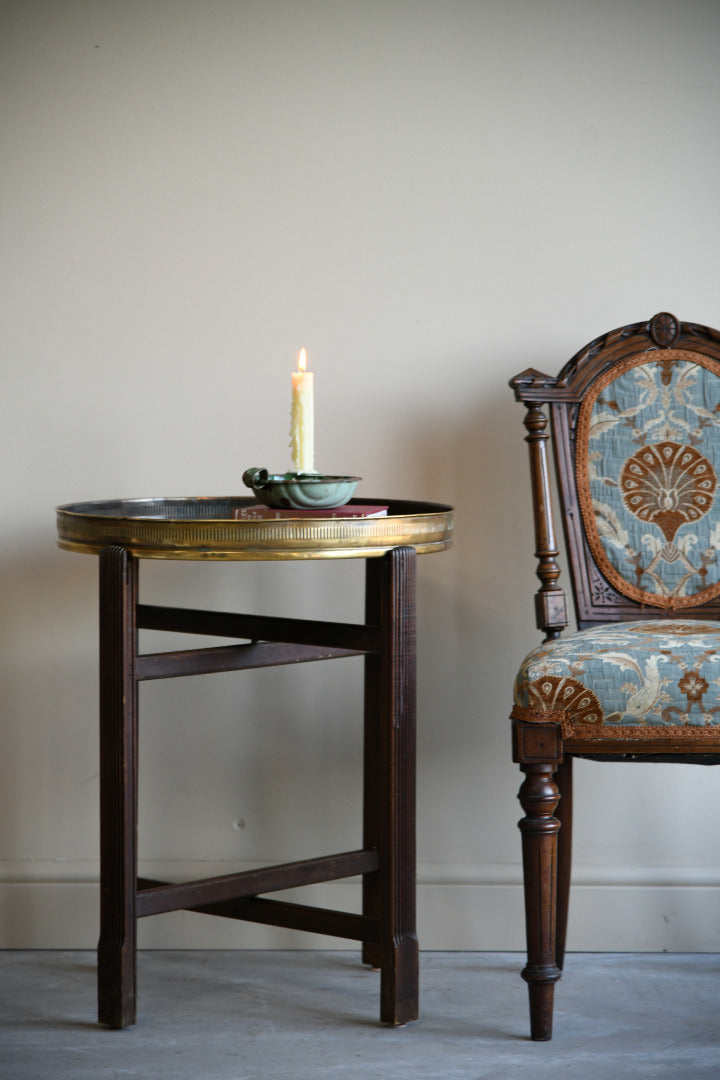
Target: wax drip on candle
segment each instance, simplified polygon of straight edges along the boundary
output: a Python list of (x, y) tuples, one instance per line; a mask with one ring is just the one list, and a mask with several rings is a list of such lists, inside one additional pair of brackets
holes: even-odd
[(292, 373), (292, 398), (290, 444), (294, 468), (295, 472), (314, 472), (314, 414), (313, 373), (307, 370), (307, 355), (304, 347), (298, 357), (298, 370)]

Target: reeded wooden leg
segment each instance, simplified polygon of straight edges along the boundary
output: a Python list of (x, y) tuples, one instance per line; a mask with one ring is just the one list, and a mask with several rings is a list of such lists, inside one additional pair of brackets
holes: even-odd
[(545, 1041), (552, 1037), (552, 1028), (554, 985), (561, 976), (556, 961), (556, 936), (557, 838), (559, 823), (554, 814), (559, 795), (553, 776), (556, 764), (522, 764), (526, 777), (520, 789), (519, 798), (526, 815), (519, 823), (522, 836), (527, 942), (527, 964), (522, 974), (529, 986), (531, 1033), (532, 1040)]
[[(418, 1018), (418, 944), (416, 930), (415, 764), (416, 752), (416, 551), (409, 546), (392, 550), (380, 559), (378, 568), (368, 566), (368, 585), (375, 587), (377, 624), (381, 627), (382, 650), (377, 663), (368, 660), (366, 689), (369, 693), (366, 726), (369, 748), (377, 751), (375, 758), (367, 757), (365, 799), (373, 801), (376, 808), (365, 806), (365, 843), (378, 848), (380, 860), (379, 874), (366, 878), (365, 912), (380, 917), (381, 930), (379, 948), (365, 946), (364, 957), (381, 967), (381, 1021), (398, 1026)], [(374, 769), (378, 773), (377, 781), (369, 775)]]
[(561, 824), (558, 834), (557, 869), (557, 901), (556, 962), (559, 969), (563, 971), (566, 943), (572, 859), (573, 782), (573, 758), (567, 755), (563, 762), (559, 765), (555, 775), (559, 793), (559, 800), (555, 815)]
[[(381, 713), (382, 659), (381, 654), (368, 654), (364, 661), (364, 735), (363, 814), (363, 848), (368, 849), (379, 849), (382, 826), (382, 816), (380, 812), (380, 782), (381, 732), (380, 717)], [(365, 620), (367, 625), (380, 626), (383, 560), (375, 558), (366, 559)], [(363, 876), (363, 915), (379, 920), (381, 913), (381, 877), (378, 873)], [(362, 962), (376, 969), (381, 969), (381, 946), (379, 942), (364, 942), (362, 946)]]
[(136, 1017), (136, 920), (135, 916), (137, 805), (137, 686), (134, 676), (136, 637), (137, 562), (123, 547), (104, 548), (100, 556), (100, 930), (98, 948), (98, 1017), (101, 1024), (119, 1028), (134, 1024)]

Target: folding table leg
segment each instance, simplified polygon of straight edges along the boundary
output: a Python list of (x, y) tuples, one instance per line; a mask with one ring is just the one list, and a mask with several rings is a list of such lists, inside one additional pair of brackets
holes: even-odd
[(119, 1028), (134, 1024), (136, 1017), (136, 917), (135, 912), (137, 860), (137, 686), (134, 670), (137, 647), (136, 612), (138, 572), (136, 559), (121, 546), (104, 548), (100, 555), (100, 932), (98, 947), (98, 1019), (101, 1024)]
[(416, 553), (413, 547), (400, 547), (367, 562), (367, 620), (380, 627), (382, 653), (367, 657), (365, 683), (365, 725), (364, 846), (378, 848), (380, 859), (380, 871), (364, 879), (363, 913), (380, 919), (380, 944), (363, 946), (363, 960), (381, 968), (381, 1021), (395, 1025), (404, 1024), (418, 1017), (418, 949), (415, 902), (416, 851), (415, 846), (416, 674)]
[[(382, 826), (382, 817), (380, 813), (381, 705), (382, 672), (383, 660), (379, 652), (366, 655), (364, 663), (364, 742), (363, 807), (363, 848), (368, 849), (379, 849)], [(383, 560), (379, 558), (366, 559), (365, 620), (367, 625), (380, 627)], [(381, 878), (379, 872), (363, 876), (363, 894), (362, 909), (365, 916), (379, 920), (381, 913)], [(362, 948), (362, 961), (376, 969), (381, 968), (381, 946), (379, 942), (364, 942)]]

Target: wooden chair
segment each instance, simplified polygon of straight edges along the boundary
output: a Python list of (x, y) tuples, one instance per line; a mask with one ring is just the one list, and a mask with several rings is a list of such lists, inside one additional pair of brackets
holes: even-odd
[[(528, 962), (522, 974), (529, 986), (532, 1039), (551, 1039), (553, 994), (563, 966), (570, 884), (573, 758), (720, 762), (720, 444), (720, 332), (661, 312), (649, 321), (625, 326), (594, 340), (571, 359), (555, 379), (530, 368), (510, 381), (517, 400), (524, 404), (531, 468), (539, 591), (536, 596), (537, 623), (546, 639), (524, 659), (516, 680), (513, 713), (513, 757), (525, 775), (520, 791)], [(561, 585), (547, 460), (548, 408), (578, 632), (560, 636), (569, 622)]]

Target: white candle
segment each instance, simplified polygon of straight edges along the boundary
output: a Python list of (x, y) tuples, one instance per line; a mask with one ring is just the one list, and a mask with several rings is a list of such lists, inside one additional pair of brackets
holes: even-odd
[(304, 347), (299, 354), (298, 370), (292, 373), (292, 399), (290, 443), (294, 468), (295, 472), (314, 472), (314, 418), (313, 373), (306, 370), (307, 362)]

